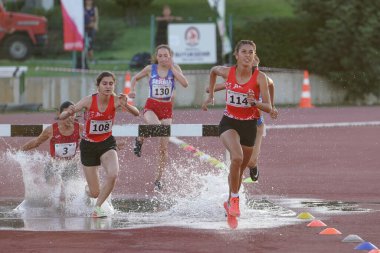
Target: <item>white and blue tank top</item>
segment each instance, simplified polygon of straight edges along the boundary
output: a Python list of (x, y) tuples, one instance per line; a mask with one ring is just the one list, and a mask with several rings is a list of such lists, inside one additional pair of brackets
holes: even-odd
[(151, 76), (149, 82), (150, 92), (149, 97), (152, 98), (160, 100), (170, 100), (172, 96), (173, 92), (175, 88), (175, 84), (174, 75), (173, 73), (169, 68), (167, 76), (164, 78), (160, 77), (157, 70), (158, 65), (156, 64), (152, 64), (151, 69)]

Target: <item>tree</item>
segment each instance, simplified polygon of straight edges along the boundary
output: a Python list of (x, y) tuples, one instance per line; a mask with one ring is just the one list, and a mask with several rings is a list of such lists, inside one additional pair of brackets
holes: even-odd
[(131, 26), (136, 26), (137, 22), (138, 10), (151, 4), (153, 0), (112, 0), (123, 9), (125, 13), (127, 23)]
[(300, 0), (295, 3), (298, 14), (304, 18), (312, 20), (313, 26), (313, 33), (315, 40), (312, 46), (306, 50), (306, 57), (312, 70), (324, 75), (337, 85), (343, 88), (347, 91), (347, 95), (346, 99), (348, 102), (361, 101), (369, 94), (380, 96), (380, 61), (379, 53), (380, 45), (380, 14), (378, 11), (380, 7), (380, 2), (368, 0), (359, 1), (349, 0), (326, 0), (322, 1), (306, 0)]

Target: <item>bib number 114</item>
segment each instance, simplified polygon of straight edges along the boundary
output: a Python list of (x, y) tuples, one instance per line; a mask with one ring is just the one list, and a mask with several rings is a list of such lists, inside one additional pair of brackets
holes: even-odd
[(247, 100), (247, 95), (242, 93), (232, 92), (234, 91), (228, 91), (227, 96), (227, 103), (230, 105), (237, 107), (251, 107)]

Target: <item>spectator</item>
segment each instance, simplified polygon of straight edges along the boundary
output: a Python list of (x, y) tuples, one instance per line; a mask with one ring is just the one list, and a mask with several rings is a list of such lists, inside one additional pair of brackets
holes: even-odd
[(99, 20), (98, 9), (95, 5), (94, 0), (84, 0), (84, 10), (85, 30), (85, 34), (88, 41), (87, 42), (87, 56), (89, 60), (93, 60), (94, 54), (94, 47), (95, 35), (98, 30), (98, 24)]
[(164, 5), (163, 7), (162, 16), (160, 16), (156, 17), (157, 25), (157, 27), (155, 39), (155, 43), (156, 47), (163, 44), (168, 44), (168, 33), (167, 35), (168, 24), (173, 21), (181, 21), (183, 17), (177, 16), (172, 16), (171, 13), (171, 9), (169, 5)]

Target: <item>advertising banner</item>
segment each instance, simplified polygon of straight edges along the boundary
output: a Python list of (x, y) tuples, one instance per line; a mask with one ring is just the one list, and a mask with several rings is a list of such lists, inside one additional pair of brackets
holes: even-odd
[(187, 23), (185, 24), (169, 24), (168, 29), (168, 44), (174, 52), (174, 62), (178, 64), (215, 64), (217, 61), (217, 57), (216, 50), (217, 52), (216, 37), (216, 27), (214, 23)]

